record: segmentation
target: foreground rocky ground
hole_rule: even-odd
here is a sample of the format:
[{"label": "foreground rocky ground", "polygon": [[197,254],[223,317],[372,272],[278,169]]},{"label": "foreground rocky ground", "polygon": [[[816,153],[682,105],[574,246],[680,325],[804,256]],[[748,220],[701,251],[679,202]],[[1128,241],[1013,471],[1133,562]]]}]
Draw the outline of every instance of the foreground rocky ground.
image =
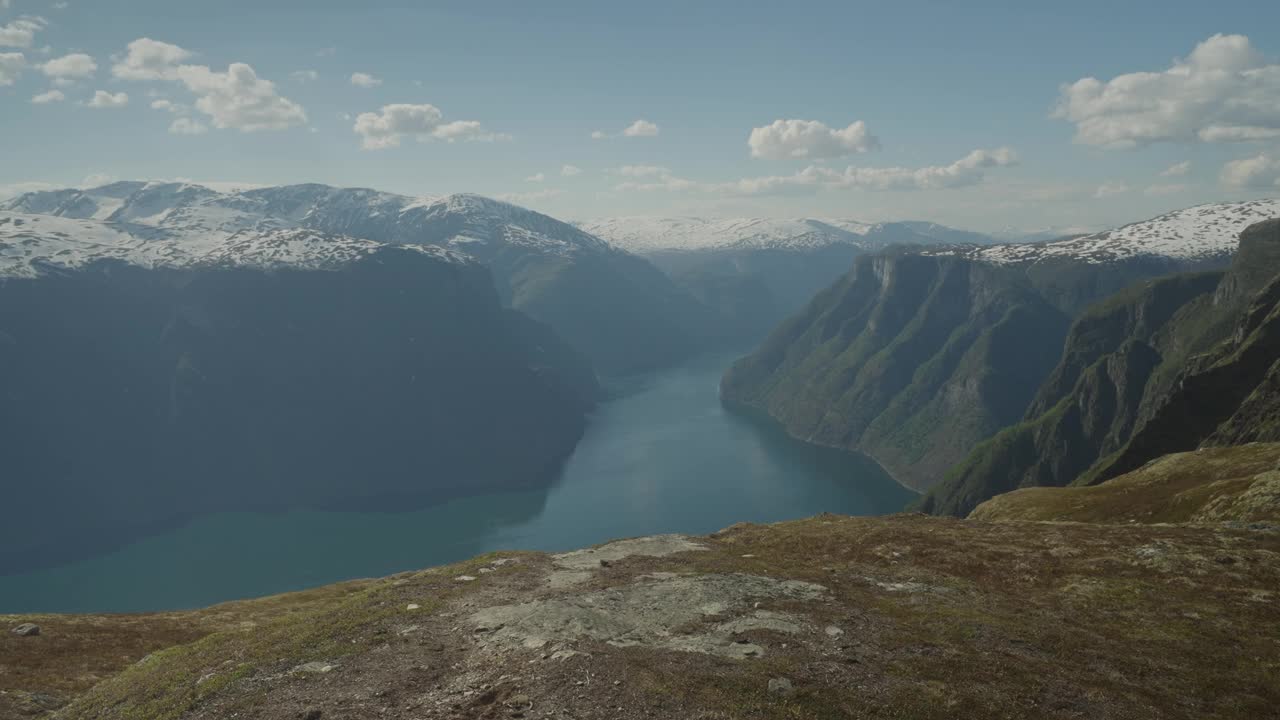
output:
[{"label": "foreground rocky ground", "polygon": [[[765,526],[741,525],[702,539],[671,536],[627,540],[563,555],[504,553],[446,567],[185,613],[116,617],[0,616],[0,717],[38,717],[59,706],[56,718],[702,718],[1273,718],[1280,698],[1280,530],[1269,524],[1202,526],[975,521],[904,515],[884,518],[827,517]],[[41,625],[38,636],[20,637],[7,630],[25,621]]]}]

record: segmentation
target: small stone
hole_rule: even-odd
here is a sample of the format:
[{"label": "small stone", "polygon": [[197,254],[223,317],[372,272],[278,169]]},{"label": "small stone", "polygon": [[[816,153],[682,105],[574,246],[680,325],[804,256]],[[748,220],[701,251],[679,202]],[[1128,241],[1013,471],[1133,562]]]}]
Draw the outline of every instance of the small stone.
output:
[{"label": "small stone", "polygon": [[333,664],[317,661],[312,661],[295,667],[291,672],[298,673],[330,673],[334,668]]},{"label": "small stone", "polygon": [[836,626],[832,625],[825,628],[825,632],[828,637],[835,639],[840,638],[845,633],[842,629]]},{"label": "small stone", "polygon": [[793,690],[793,686],[790,680],[785,678],[774,678],[769,680],[768,685],[768,693],[772,695],[790,695]]},{"label": "small stone", "polygon": [[611,564],[610,561],[603,559],[602,558],[599,562],[601,567],[610,567]]},{"label": "small stone", "polygon": [[741,555],[742,558],[746,558],[748,559],[756,557],[754,554],[745,554]]},{"label": "small stone", "polygon": [[521,693],[512,696],[505,701],[505,704],[509,707],[527,708],[531,703],[531,701],[528,695]]},{"label": "small stone", "polygon": [[10,631],[17,636],[26,637],[36,636],[40,635],[41,630],[38,625],[31,623],[25,623],[17,625]]},{"label": "small stone", "polygon": [[474,581],[478,578],[468,575],[462,575],[455,578],[455,581],[462,582],[469,582]]},{"label": "small stone", "polygon": [[484,567],[479,569],[479,573],[484,574],[490,573],[494,571],[494,569],[490,567]]},{"label": "small stone", "polygon": [[420,609],[420,605],[416,603],[409,603],[406,607],[406,611],[412,611]]}]

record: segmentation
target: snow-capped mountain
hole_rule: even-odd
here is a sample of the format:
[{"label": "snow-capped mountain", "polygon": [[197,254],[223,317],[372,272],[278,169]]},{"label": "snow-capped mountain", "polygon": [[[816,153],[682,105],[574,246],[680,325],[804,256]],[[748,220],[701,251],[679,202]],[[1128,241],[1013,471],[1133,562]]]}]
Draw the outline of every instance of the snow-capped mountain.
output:
[{"label": "snow-capped mountain", "polygon": [[[183,235],[144,225],[15,213],[0,213],[0,277],[34,277],[53,268],[66,269],[83,267],[96,261],[114,260],[145,267],[241,266],[263,268],[333,269],[370,255],[390,244],[297,228],[239,230],[231,233],[206,232]],[[421,245],[403,248],[457,262],[467,261],[466,256],[445,248]]]},{"label": "snow-capped mountain", "polygon": [[[16,265],[45,262],[81,264],[102,256],[148,264],[206,262],[215,257],[238,263],[233,247],[284,263],[324,264],[356,251],[373,249],[369,242],[429,246],[461,251],[482,259],[512,246],[543,254],[571,255],[579,252],[608,250],[604,242],[560,221],[506,203],[473,195],[412,197],[363,189],[346,189],[317,185],[299,185],[221,192],[203,186],[183,183],[118,182],[94,189],[32,192],[1,203],[0,272],[28,274]],[[264,254],[268,246],[277,251]]]},{"label": "snow-capped mountain", "polygon": [[574,226],[514,205],[472,194],[414,197],[360,188],[338,188],[315,184],[250,188],[213,188],[189,183],[119,182],[100,187],[28,193],[0,204],[0,277],[34,277],[49,269],[83,267],[97,260],[117,260],[146,267],[220,265],[333,268],[391,245],[410,247],[451,259],[472,258],[488,267],[503,302],[553,326],[572,344],[606,370],[646,369],[687,355],[717,336],[714,314],[676,286],[652,264]]},{"label": "snow-capped mountain", "polygon": [[672,252],[696,252],[734,250],[776,250],[811,251],[834,246],[845,246],[862,250],[874,250],[893,244],[971,243],[990,241],[984,236],[926,222],[867,223],[848,219],[818,218],[749,218],[715,219],[695,217],[651,217],[637,216],[581,221],[576,224],[584,230],[628,251],[643,255]]},{"label": "snow-capped mountain", "polygon": [[1280,216],[1280,199],[1262,199],[1249,201],[1207,204],[1171,212],[1151,219],[1080,237],[1048,242],[1001,244],[979,247],[955,247],[925,250],[926,255],[956,255],[998,264],[1021,264],[1053,259],[1066,259],[1098,264],[1143,257],[1162,258],[1180,262],[1195,263],[1223,260],[1235,252],[1240,232],[1253,223]]}]

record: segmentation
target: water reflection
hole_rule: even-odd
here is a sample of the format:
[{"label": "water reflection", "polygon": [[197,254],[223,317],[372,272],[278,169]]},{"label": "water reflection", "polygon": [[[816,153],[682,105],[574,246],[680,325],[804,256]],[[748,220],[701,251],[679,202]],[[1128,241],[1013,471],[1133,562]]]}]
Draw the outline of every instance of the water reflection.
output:
[{"label": "water reflection", "polygon": [[767,522],[828,512],[878,514],[897,511],[912,497],[869,460],[803,444],[721,408],[717,395],[719,375],[732,356],[703,357],[690,364],[614,387],[614,399],[599,407],[581,444],[551,487],[453,500],[433,507],[398,513],[343,512],[227,513],[200,518],[181,528],[88,560],[0,579],[0,612],[41,611],[133,611],[189,607],[451,562],[496,549],[564,550],[619,537],[664,532],[706,533],[740,521]]}]

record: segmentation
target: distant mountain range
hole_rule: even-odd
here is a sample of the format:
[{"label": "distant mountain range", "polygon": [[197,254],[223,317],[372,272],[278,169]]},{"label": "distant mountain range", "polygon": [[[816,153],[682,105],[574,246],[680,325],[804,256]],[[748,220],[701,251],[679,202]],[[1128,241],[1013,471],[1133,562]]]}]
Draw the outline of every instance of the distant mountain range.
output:
[{"label": "distant mountain range", "polygon": [[428,247],[465,254],[488,266],[503,302],[549,324],[604,372],[627,372],[659,366],[701,350],[721,332],[715,316],[648,262],[573,226],[523,208],[476,195],[412,197],[358,188],[338,188],[313,184],[222,191],[187,183],[119,182],[92,189],[34,192],[0,203],[0,276],[29,276],[49,267],[72,268],[111,258],[150,268],[225,265],[331,267],[386,245]]}]

